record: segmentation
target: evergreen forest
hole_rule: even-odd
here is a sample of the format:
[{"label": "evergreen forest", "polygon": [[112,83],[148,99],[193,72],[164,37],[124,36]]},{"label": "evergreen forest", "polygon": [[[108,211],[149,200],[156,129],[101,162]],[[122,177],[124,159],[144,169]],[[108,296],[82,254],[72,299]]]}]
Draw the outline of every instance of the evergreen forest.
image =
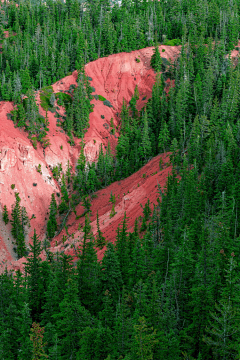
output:
[{"label": "evergreen forest", "polygon": [[[54,112],[55,101],[66,106],[66,116],[59,118],[60,125],[69,137],[70,143],[74,143],[74,135],[82,140],[82,146],[75,172],[69,165],[65,175],[60,166],[53,169],[53,176],[61,183],[60,205],[52,194],[47,223],[46,239],[42,244],[35,230],[28,252],[24,239],[29,220],[18,193],[10,215],[5,205],[2,217],[6,225],[10,220],[18,258],[26,257],[24,273],[6,270],[0,277],[0,359],[5,360],[223,360],[240,359],[240,111],[240,65],[228,56],[234,48],[238,49],[240,0],[180,0],[156,1],[122,0],[121,6],[102,0],[90,0],[86,3],[77,0],[55,1],[21,1],[2,2],[0,15],[2,43],[0,58],[0,99],[14,101],[15,107],[10,116],[17,126],[25,128],[35,145],[38,140],[46,148],[48,121],[39,116],[34,97],[36,90],[42,90],[42,102]],[[148,46],[156,47],[150,64],[157,74],[151,97],[139,112],[136,107],[139,94],[137,85],[129,104],[124,101],[119,117],[120,133],[115,156],[108,145],[106,150],[101,147],[98,162],[88,165],[84,155],[84,133],[88,126],[89,113],[93,111],[91,79],[85,75],[84,66],[87,62],[115,53],[140,49]],[[154,157],[168,151],[173,169],[164,188],[157,187],[158,200],[156,206],[147,201],[143,209],[143,217],[136,219],[133,232],[129,230],[126,213],[119,225],[114,243],[106,243],[100,228],[97,214],[98,233],[94,238],[91,227],[91,201],[96,191],[129,176],[138,170]],[[77,261],[63,253],[50,253],[50,241],[64,228],[68,216],[80,202],[84,207],[83,241],[75,251]],[[50,85],[77,68],[79,84],[55,99]],[[158,44],[182,45],[180,56],[173,62],[163,63]],[[107,245],[101,263],[97,259],[97,251]],[[165,89],[167,78],[174,83],[167,94]],[[115,196],[111,193],[112,213],[114,217]],[[46,261],[39,256],[42,250],[46,253]],[[10,34],[6,39],[3,35],[5,30]]]}]

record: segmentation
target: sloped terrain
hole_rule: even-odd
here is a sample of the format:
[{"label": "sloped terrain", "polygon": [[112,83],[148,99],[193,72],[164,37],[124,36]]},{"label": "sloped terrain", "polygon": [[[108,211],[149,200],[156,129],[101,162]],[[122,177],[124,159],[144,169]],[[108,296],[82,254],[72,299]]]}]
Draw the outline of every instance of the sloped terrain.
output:
[{"label": "sloped terrain", "polygon": [[[92,198],[91,214],[90,218],[93,235],[96,236],[97,232],[97,212],[98,210],[100,229],[107,242],[115,242],[116,231],[126,212],[128,228],[129,231],[133,231],[135,219],[139,217],[139,229],[141,224],[141,218],[143,215],[143,207],[149,198],[151,210],[157,204],[158,192],[158,185],[163,189],[166,183],[168,175],[171,171],[171,166],[169,166],[169,154],[163,154],[154,158],[140,170],[124,180],[116,182],[105,188],[96,192],[96,197]],[[69,217],[67,223],[67,234],[65,229],[57,236],[52,241],[49,250],[54,253],[59,252],[64,252],[72,256],[76,261],[76,249],[81,243],[83,236],[83,232],[79,228],[83,229],[84,223],[84,208],[79,204],[76,209],[76,214],[72,213]],[[9,266],[15,270],[19,268],[23,269],[24,258],[17,261],[8,262]],[[111,218],[110,216],[112,205],[109,201],[111,193],[115,195],[116,201],[115,208],[116,214]],[[98,259],[101,260],[106,249],[106,245],[102,250],[98,249]],[[159,168],[159,161],[162,157],[162,169]],[[42,260],[46,258],[44,250],[41,255]]]},{"label": "sloped terrain", "polygon": [[[9,102],[0,102],[0,194],[1,210],[5,204],[9,212],[15,200],[14,192],[18,192],[21,199],[21,205],[25,206],[30,220],[31,226],[26,242],[30,240],[34,227],[42,240],[45,236],[47,215],[51,194],[60,192],[59,186],[52,176],[51,169],[61,162],[65,172],[68,160],[74,168],[80,151],[80,139],[75,139],[75,146],[70,146],[68,138],[58,125],[53,113],[48,110],[49,129],[48,137],[51,145],[43,151],[39,143],[36,151],[24,131],[14,127],[13,121],[7,119],[7,115],[13,108],[13,104]],[[84,139],[86,144],[84,150],[87,161],[93,162],[97,159],[100,144],[107,146],[108,140],[114,150],[119,134],[118,130],[113,136],[103,124],[109,124],[112,117],[116,128],[119,124],[119,115],[124,98],[128,103],[132,96],[136,85],[138,85],[140,97],[136,107],[140,110],[151,96],[152,87],[156,76],[150,65],[150,61],[154,47],[149,47],[144,49],[125,53],[115,54],[105,58],[101,58],[86,65],[85,72],[91,79],[90,84],[95,90],[93,94],[101,95],[109,101],[113,107],[108,107],[101,101],[94,98],[91,102],[95,105],[94,110],[90,115],[89,127]],[[157,181],[163,185],[167,179],[168,168],[163,169],[160,173],[158,166],[159,160],[158,156],[137,173],[117,184],[113,184],[106,189],[97,192],[98,197],[92,201],[92,213],[91,220],[94,234],[96,231],[96,212],[99,211],[101,229],[107,240],[112,241],[115,237],[116,228],[123,217],[125,210],[129,219],[130,230],[136,217],[142,215],[140,204],[144,205],[147,198],[156,203],[156,191]],[[7,266],[17,268],[25,259],[16,261],[16,255],[13,250],[10,223],[6,226],[0,218],[0,263],[2,270]],[[67,91],[72,84],[76,85],[77,71],[52,85],[55,94],[60,91]],[[159,46],[161,56],[173,60],[179,53],[181,47]],[[77,222],[73,213],[69,219],[69,233],[75,233],[74,240],[82,235],[76,231],[79,221],[83,223],[83,218]],[[109,199],[111,191],[116,195],[116,215],[110,220],[111,205]],[[40,105],[39,93],[36,97],[39,108],[39,113],[45,116],[45,112]],[[52,243],[52,251],[56,241],[60,244],[64,231]],[[238,51],[234,50],[232,55],[237,59]],[[83,209],[79,207],[76,214],[81,215]],[[60,250],[62,245],[58,245],[55,250]],[[147,174],[145,179],[141,178],[143,173]],[[36,170],[41,165],[41,173]],[[157,174],[150,176],[157,170]],[[100,116],[104,114],[104,120]],[[101,259],[101,251],[98,255]],[[13,190],[11,184],[15,185]],[[139,58],[140,62],[135,61]]]}]

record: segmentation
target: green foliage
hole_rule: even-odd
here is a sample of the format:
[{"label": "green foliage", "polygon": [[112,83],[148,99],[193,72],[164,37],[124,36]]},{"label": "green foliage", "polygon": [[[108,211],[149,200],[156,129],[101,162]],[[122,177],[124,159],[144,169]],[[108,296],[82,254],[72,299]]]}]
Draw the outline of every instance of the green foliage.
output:
[{"label": "green foliage", "polygon": [[12,211],[11,215],[12,219],[11,218],[10,222],[12,226],[11,232],[16,244],[16,251],[19,259],[20,258],[26,255],[26,246],[25,242],[26,230],[26,225],[30,226],[29,221],[29,220],[25,207],[21,206],[20,205],[21,200],[19,196],[19,193],[15,193],[15,204],[12,205]]},{"label": "green foliage", "polygon": [[58,164],[57,166],[53,167],[52,173],[55,180],[56,178],[57,182],[61,174],[62,170],[62,164]]},{"label": "green foliage", "polygon": [[[60,121],[72,145],[74,134],[82,139],[88,126],[89,114],[93,109],[90,103],[92,89],[84,75],[84,65],[97,58],[120,52],[129,52],[150,46],[157,47],[162,40],[168,45],[183,44],[180,56],[169,64],[164,59],[158,73],[148,103],[137,114],[136,107],[138,94],[134,93],[129,105],[124,101],[119,118],[121,126],[115,155],[101,145],[97,164],[87,165],[82,150],[73,184],[69,173],[63,182],[61,201],[71,207],[71,199],[65,184],[72,185],[76,203],[113,182],[125,178],[138,170],[160,151],[171,150],[170,160],[173,168],[164,188],[156,183],[158,200],[151,215],[147,205],[140,230],[138,220],[128,233],[126,214],[117,231],[115,246],[110,242],[99,266],[95,247],[102,236],[99,225],[96,241],[92,234],[89,216],[85,218],[84,235],[79,248],[72,247],[78,256],[77,264],[64,254],[51,254],[46,245],[46,262],[40,259],[41,245],[35,233],[30,245],[31,251],[25,268],[27,276],[6,271],[0,275],[0,359],[27,359],[32,357],[33,346],[29,338],[31,322],[41,322],[45,329],[43,350],[53,359],[148,359],[158,360],[203,359],[210,360],[239,358],[239,266],[232,259],[239,259],[240,213],[239,171],[239,65],[235,69],[227,55],[238,41],[239,19],[239,2],[222,0],[197,3],[190,1],[139,2],[123,0],[120,7],[103,3],[87,2],[85,12],[80,1],[31,3],[22,2],[18,8],[14,3],[3,3],[0,19],[3,29],[9,28],[10,36],[2,42],[0,99],[16,103],[11,115],[15,126],[26,129],[36,148],[39,140],[44,146],[49,122],[39,115],[33,91],[54,83],[77,68],[78,72],[78,87],[70,86],[67,96],[59,96],[65,105],[67,116]],[[21,224],[20,201],[16,199],[15,222]],[[165,91],[167,77],[174,81],[174,86]],[[52,94],[45,92],[45,108]],[[89,201],[86,200],[85,209],[89,214]],[[63,171],[57,170],[58,180]],[[215,46],[211,47],[213,34]]]},{"label": "green foliage", "polygon": [[97,212],[97,229],[96,242],[96,246],[100,248],[101,250],[106,244],[105,236],[104,238],[102,232],[100,229],[99,219],[98,210]]},{"label": "green foliage", "polygon": [[71,95],[61,92],[59,92],[54,95],[56,96],[58,105],[66,107],[64,108],[67,109],[68,109],[68,106],[71,105],[72,101],[72,99]]},{"label": "green foliage", "polygon": [[41,164],[39,164],[37,168],[37,173],[38,171],[41,175],[42,173],[41,168]]},{"label": "green foliage", "polygon": [[2,218],[6,226],[8,224],[9,220],[8,211],[6,205],[4,205],[3,210]]},{"label": "green foliage", "polygon": [[159,341],[160,340],[155,339],[156,337],[156,329],[150,328],[147,327],[145,318],[141,316],[138,320],[139,325],[134,325],[135,333],[135,338],[138,358],[142,360],[152,360],[153,358],[153,350],[156,345]]},{"label": "green foliage", "polygon": [[115,205],[113,203],[112,208],[110,214],[110,218],[114,217],[116,213],[115,209]]},{"label": "green foliage", "polygon": [[162,58],[161,58],[158,45],[156,45],[154,51],[154,52],[151,58],[151,62],[150,63],[152,67],[153,67],[156,72],[160,72],[162,69]]},{"label": "green foliage", "polygon": [[51,201],[49,211],[50,211],[49,218],[47,225],[47,230],[48,236],[51,240],[54,236],[58,226],[57,225],[56,217],[57,213],[57,205],[56,201],[55,196],[53,193],[51,196]]},{"label": "green foliage", "polygon": [[172,46],[177,46],[181,45],[181,40],[179,39],[174,39],[170,40],[166,39],[163,44],[163,45]]},{"label": "green foliage", "polygon": [[45,353],[44,348],[46,344],[42,342],[44,341],[43,340],[44,328],[41,328],[40,325],[34,322],[31,329],[30,340],[32,341],[33,345],[33,360],[41,360],[48,357]]},{"label": "green foliage", "polygon": [[113,107],[113,105],[109,102],[111,101],[105,100],[104,99],[103,104],[109,107]]},{"label": "green foliage", "polygon": [[43,88],[42,87],[40,94],[40,103],[42,108],[46,111],[52,106],[50,102],[51,95],[53,94],[53,90],[52,86],[47,86]]},{"label": "green foliage", "polygon": [[106,100],[102,95],[98,95],[98,100],[102,101],[106,101]]}]

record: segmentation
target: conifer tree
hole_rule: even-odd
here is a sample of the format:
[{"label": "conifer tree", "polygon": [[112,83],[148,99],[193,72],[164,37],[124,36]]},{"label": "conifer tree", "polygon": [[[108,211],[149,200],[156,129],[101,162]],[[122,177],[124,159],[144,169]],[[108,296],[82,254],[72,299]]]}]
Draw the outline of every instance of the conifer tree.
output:
[{"label": "conifer tree", "polygon": [[56,219],[57,209],[57,205],[54,193],[51,196],[50,208],[48,209],[50,210],[49,219],[47,225],[47,230],[48,236],[51,240],[53,238],[57,229],[57,223]]},{"label": "conifer tree", "polygon": [[151,58],[151,65],[154,69],[157,73],[158,72],[162,71],[162,59],[160,55],[159,49],[156,37],[155,39],[155,47],[154,52]]},{"label": "conifer tree", "polygon": [[129,113],[126,103],[125,99],[123,97],[123,102],[120,116],[121,120],[121,134],[123,134],[127,131],[129,130]]},{"label": "conifer tree", "polygon": [[61,198],[61,202],[58,208],[60,214],[63,213],[65,213],[69,208],[69,198],[66,183],[65,176],[63,173],[61,181],[62,182],[61,189],[62,196]]},{"label": "conifer tree", "polygon": [[138,319],[138,324],[134,325],[135,335],[136,352],[138,356],[139,359],[144,360],[149,360],[153,359],[153,350],[155,346],[156,346],[159,340],[157,339],[156,338],[156,329],[153,329],[153,327],[148,328],[145,317],[143,316]]},{"label": "conifer tree", "polygon": [[3,212],[3,213],[2,217],[5,224],[6,225],[7,225],[9,221],[8,212],[6,205],[4,205]]},{"label": "conifer tree", "polygon": [[159,150],[165,152],[166,152],[167,145],[168,145],[170,140],[170,136],[169,132],[168,127],[165,121],[162,124],[162,126],[159,134],[158,141]]},{"label": "conifer tree", "polygon": [[60,341],[60,350],[62,358],[76,358],[76,354],[79,349],[79,343],[81,336],[81,332],[88,326],[92,326],[92,317],[88,311],[81,304],[79,298],[79,294],[76,282],[71,277],[66,285],[66,291],[65,289],[64,299],[60,302],[59,307],[60,308],[59,312],[53,315],[53,319],[56,320],[56,325],[57,333],[59,337]]},{"label": "conifer tree", "polygon": [[30,223],[29,222],[25,207],[21,207],[20,204],[21,198],[20,200],[19,193],[15,193],[15,199],[16,197],[15,205],[12,206],[12,211],[11,215],[12,219],[11,218],[10,222],[12,226],[11,232],[13,236],[16,241],[16,251],[19,258],[20,258],[26,255],[25,233],[25,226]]},{"label": "conifer tree", "polygon": [[20,331],[19,338],[18,340],[20,345],[18,351],[19,349],[19,353],[18,360],[32,360],[33,352],[33,348],[34,350],[33,344],[30,339],[29,334],[32,322],[31,316],[30,315],[30,311],[29,307],[27,303],[24,303],[23,308],[21,311],[21,314],[19,318],[18,317]]},{"label": "conifer tree", "polygon": [[40,315],[43,296],[44,296],[42,286],[41,265],[42,261],[39,256],[42,250],[41,241],[40,243],[39,237],[36,233],[36,231],[34,228],[34,234],[32,238],[33,244],[29,243],[30,250],[30,254],[27,259],[27,263],[24,263],[25,267],[25,272],[29,275],[27,279],[28,297],[29,307],[31,310],[31,315],[33,320],[38,321],[40,320]]},{"label": "conifer tree", "polygon": [[121,223],[121,229],[119,225],[117,230],[116,245],[116,253],[118,257],[120,265],[120,269],[122,274],[122,277],[125,284],[127,282],[128,272],[129,256],[128,241],[127,224],[127,220],[126,213],[125,211],[124,216],[124,217]]},{"label": "conifer tree", "polygon": [[79,293],[81,301],[90,311],[97,306],[98,302],[97,296],[98,292],[98,283],[99,265],[97,261],[97,254],[95,248],[95,240],[92,231],[88,212],[85,216],[85,223],[83,229],[84,234],[82,243],[79,249],[77,268],[78,278]]},{"label": "conifer tree", "polygon": [[103,294],[108,290],[109,291],[109,295],[113,299],[113,303],[116,303],[120,294],[122,285],[122,277],[118,257],[115,251],[114,246],[110,241],[107,245],[107,249],[104,255],[101,265],[101,287],[100,287]]},{"label": "conifer tree", "polygon": [[33,360],[47,359],[48,357],[45,352],[44,349],[45,345],[47,344],[43,343],[44,326],[42,329],[39,324],[34,322],[32,326],[30,336],[30,340],[32,341],[33,347]]},{"label": "conifer tree", "polygon": [[149,136],[148,119],[147,112],[145,109],[143,120],[143,129],[142,133],[141,150],[144,161],[147,161],[151,155],[151,144]]},{"label": "conifer tree", "polygon": [[99,219],[98,210],[97,213],[97,229],[96,242],[96,246],[100,248],[101,249],[106,245],[106,241],[104,236],[103,238],[103,234],[101,230],[100,229]]}]

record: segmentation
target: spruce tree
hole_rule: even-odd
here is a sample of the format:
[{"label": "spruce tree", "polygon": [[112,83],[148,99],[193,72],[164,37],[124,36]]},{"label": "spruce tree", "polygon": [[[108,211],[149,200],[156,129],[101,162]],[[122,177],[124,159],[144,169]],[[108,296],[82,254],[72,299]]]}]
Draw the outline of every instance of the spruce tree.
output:
[{"label": "spruce tree", "polygon": [[170,140],[170,136],[169,132],[168,127],[165,121],[164,121],[161,128],[158,139],[158,146],[160,151],[166,152],[166,150]]},{"label": "spruce tree", "polygon": [[126,213],[125,211],[124,216],[124,217],[121,223],[121,229],[119,225],[117,230],[116,245],[116,253],[118,257],[120,266],[120,271],[121,269],[122,276],[124,283],[127,283],[128,274],[129,258],[128,239],[127,224],[127,220]]},{"label": "spruce tree", "polygon": [[7,225],[9,221],[8,212],[6,205],[4,205],[3,212],[3,213],[2,217],[5,224],[6,225]]},{"label": "spruce tree", "polygon": [[78,251],[79,253],[78,255],[79,259],[77,263],[77,274],[79,290],[80,298],[82,303],[91,311],[97,306],[98,302],[97,296],[98,290],[98,285],[99,265],[97,261],[97,254],[95,248],[95,240],[92,231],[89,216],[86,212],[85,219],[85,223],[83,229],[84,234],[82,243],[80,246]]},{"label": "spruce tree", "polygon": [[27,277],[28,298],[29,306],[31,310],[31,315],[33,320],[38,321],[40,320],[40,316],[41,310],[42,300],[44,296],[42,285],[41,266],[42,261],[40,257],[40,252],[41,254],[42,248],[41,243],[35,229],[34,230],[34,234],[32,238],[33,244],[29,243],[30,250],[30,254],[27,259],[27,263],[24,263],[25,267],[25,273],[30,276]]},{"label": "spruce tree", "polygon": [[119,262],[118,257],[114,248],[114,246],[110,241],[107,245],[107,249],[105,253],[101,264],[101,273],[100,277],[101,283],[101,290],[103,295],[107,290],[109,293],[109,297],[110,295],[113,300],[114,305],[118,299],[121,292],[122,284],[123,284],[122,280],[122,276]]},{"label": "spruce tree", "polygon": [[48,236],[51,240],[53,238],[57,229],[57,223],[56,219],[57,209],[57,205],[54,193],[51,195],[51,199],[49,211],[50,211],[49,218],[47,225],[47,230]]},{"label": "spruce tree", "polygon": [[147,111],[145,109],[143,120],[142,141],[141,139],[141,151],[144,161],[147,161],[151,155],[151,144],[149,136],[149,132],[148,121]]},{"label": "spruce tree", "polygon": [[159,49],[157,41],[157,39],[155,39],[155,47],[154,52],[151,58],[151,65],[154,69],[157,73],[158,72],[162,71],[162,59],[160,55]]},{"label": "spruce tree", "polygon": [[106,244],[105,236],[104,238],[102,232],[100,229],[99,219],[98,210],[97,212],[97,229],[96,242],[96,246],[100,248],[101,250]]},{"label": "spruce tree", "polygon": [[21,207],[20,204],[21,200],[19,196],[19,193],[15,193],[15,199],[16,197],[15,205],[12,205],[12,211],[11,215],[12,219],[11,218],[10,222],[12,226],[11,232],[16,242],[16,250],[18,257],[19,258],[20,258],[26,255],[25,233],[25,226],[30,223],[29,222],[25,207]]},{"label": "spruce tree", "polygon": [[67,212],[69,208],[69,199],[68,192],[66,184],[65,176],[63,173],[61,181],[62,182],[61,187],[61,194],[62,192],[61,202],[58,208],[60,214]]}]

